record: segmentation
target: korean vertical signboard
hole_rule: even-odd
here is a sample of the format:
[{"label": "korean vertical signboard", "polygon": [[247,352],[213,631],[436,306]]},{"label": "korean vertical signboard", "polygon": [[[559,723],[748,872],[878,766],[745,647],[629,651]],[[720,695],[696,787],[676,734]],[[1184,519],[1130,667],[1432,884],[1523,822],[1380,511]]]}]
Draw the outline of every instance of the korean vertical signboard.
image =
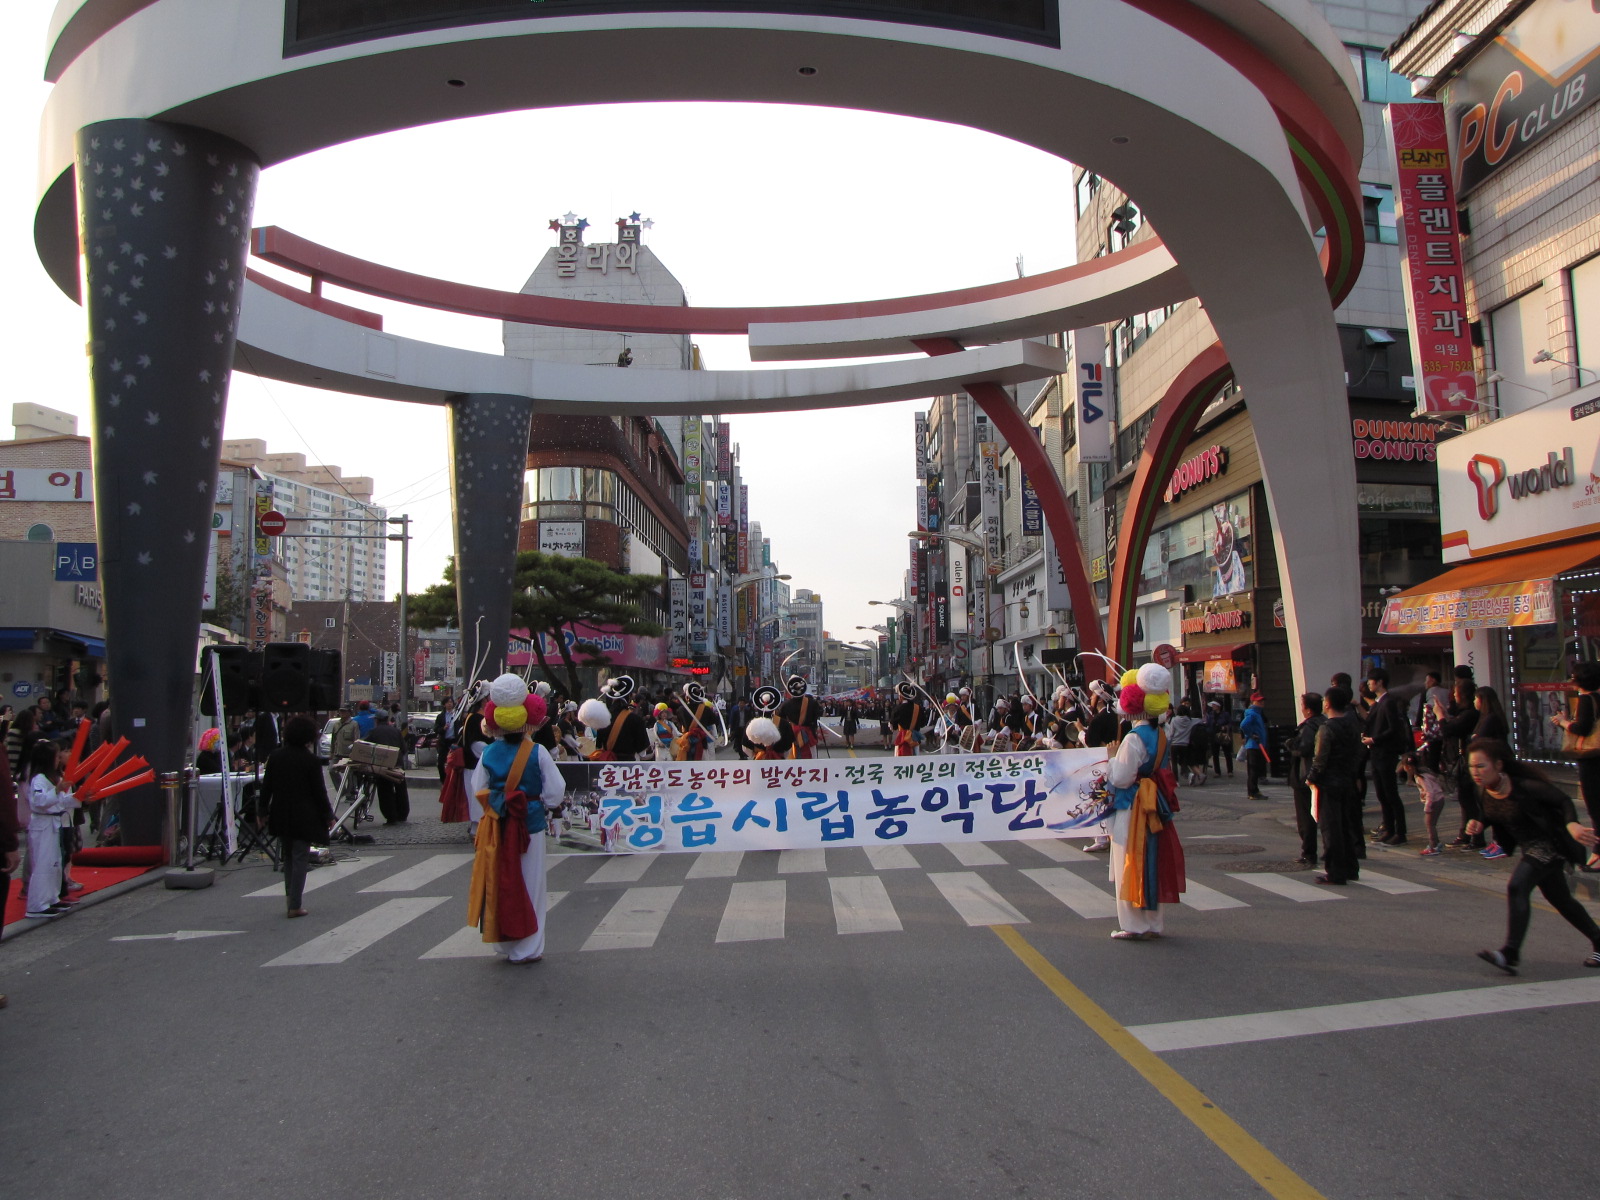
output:
[{"label": "korean vertical signboard", "polygon": [[1385,115],[1396,154],[1398,192],[1396,213],[1408,284],[1405,294],[1417,383],[1418,410],[1430,413],[1468,413],[1477,409],[1477,386],[1466,308],[1458,219],[1443,107],[1434,102],[1388,104]]},{"label": "korean vertical signboard", "polygon": [[719,647],[730,647],[733,642],[733,591],[730,585],[724,584],[719,587],[716,626]]},{"label": "korean vertical signboard", "polygon": [[689,629],[688,620],[688,580],[680,575],[669,580],[670,628],[670,649],[673,657],[682,657],[688,654]]},{"label": "korean vertical signboard", "polygon": [[919,412],[914,415],[914,453],[916,478],[920,481],[926,479],[928,474],[927,463],[928,420],[926,412]]},{"label": "korean vertical signboard", "polygon": [[688,599],[690,653],[704,653],[709,650],[707,588],[707,576],[703,573],[694,573],[689,576]]},{"label": "korean vertical signboard", "polygon": [[697,416],[684,417],[683,429],[684,449],[684,472],[686,489],[698,491],[702,483],[702,465],[703,443],[701,418]]},{"label": "korean vertical signboard", "polygon": [[732,468],[731,428],[729,423],[718,421],[716,425],[717,455],[717,473],[720,479],[726,480],[731,478]]},{"label": "korean vertical signboard", "polygon": [[1104,326],[1095,325],[1074,332],[1074,372],[1076,384],[1076,416],[1079,463],[1108,463],[1112,461],[1109,417],[1103,361],[1105,355],[1106,339]]},{"label": "korean vertical signboard", "polygon": [[719,480],[717,486],[717,525],[726,527],[730,522],[731,518],[731,484],[725,480]]},{"label": "korean vertical signboard", "polygon": [[979,474],[982,523],[982,535],[989,563],[998,564],[1001,559],[1001,494],[999,470],[1000,447],[997,442],[980,443]]},{"label": "korean vertical signboard", "polygon": [[950,613],[949,626],[951,634],[961,634],[968,631],[968,550],[951,538],[947,543],[949,555],[948,569]]},{"label": "korean vertical signboard", "polygon": [[1037,536],[1043,533],[1043,524],[1042,507],[1036,490],[1024,469],[1020,472],[1021,484],[1021,532],[1025,535]]}]

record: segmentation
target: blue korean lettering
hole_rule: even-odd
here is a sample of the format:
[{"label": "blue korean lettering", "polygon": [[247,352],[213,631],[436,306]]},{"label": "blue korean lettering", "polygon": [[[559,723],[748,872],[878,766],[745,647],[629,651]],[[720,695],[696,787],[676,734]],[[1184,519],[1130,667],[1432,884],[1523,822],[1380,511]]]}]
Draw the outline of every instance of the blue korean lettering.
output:
[{"label": "blue korean lettering", "polygon": [[775,818],[770,818],[759,815],[756,810],[760,801],[754,800],[746,802],[734,819],[732,830],[736,833],[740,831],[748,824],[753,823],[764,829],[775,827],[778,832],[784,832],[788,830],[787,807],[787,799],[780,797],[774,800]]},{"label": "blue korean lettering", "polygon": [[936,812],[947,806],[949,802],[948,790],[941,787],[934,787],[926,790],[921,798],[921,806],[925,811]]},{"label": "blue korean lettering", "polygon": [[669,819],[676,824],[694,821],[719,820],[723,818],[722,812],[711,811],[716,803],[708,796],[691,792],[678,801],[676,806],[677,810]]},{"label": "blue korean lettering", "polygon": [[903,836],[909,829],[908,823],[898,818],[915,814],[916,808],[908,803],[909,795],[884,797],[876,787],[872,793],[874,807],[866,813],[864,819],[869,822],[880,821],[873,831],[876,837],[886,841]]},{"label": "blue korean lettering", "polygon": [[965,782],[958,785],[957,805],[961,811],[943,814],[941,820],[947,822],[960,822],[964,833],[970,834],[974,831],[975,815],[971,810],[973,804],[983,799],[983,793],[970,787]]},{"label": "blue korean lettering", "polygon": [[[802,800],[801,810],[805,819],[819,822],[821,841],[847,840],[854,836],[854,818],[848,812],[849,792],[841,789],[831,798],[824,792],[797,792],[797,797]],[[830,819],[829,814],[838,813],[838,817]]]},{"label": "blue korean lettering", "polygon": [[1020,809],[1008,823],[1008,829],[1015,831],[1042,828],[1044,824],[1043,816],[1031,816],[1047,794],[1039,789],[1037,780],[1031,777],[1025,780],[1023,794],[1015,800],[1007,801],[1003,799],[1004,794],[1013,790],[1017,786],[1012,783],[997,783],[986,785],[992,796],[992,809],[997,816]]}]

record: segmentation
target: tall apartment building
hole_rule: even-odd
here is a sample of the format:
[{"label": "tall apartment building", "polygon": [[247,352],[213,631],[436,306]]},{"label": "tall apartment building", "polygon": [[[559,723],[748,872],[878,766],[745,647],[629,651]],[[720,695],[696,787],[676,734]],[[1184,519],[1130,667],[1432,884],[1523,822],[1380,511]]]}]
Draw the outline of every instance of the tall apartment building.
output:
[{"label": "tall apartment building", "polygon": [[290,519],[288,535],[278,539],[277,557],[283,565],[293,601],[386,601],[387,509],[373,504],[374,480],[367,476],[345,476],[338,466],[308,465],[303,453],[271,453],[262,439],[237,439],[223,442],[222,458],[256,469],[274,508]]}]

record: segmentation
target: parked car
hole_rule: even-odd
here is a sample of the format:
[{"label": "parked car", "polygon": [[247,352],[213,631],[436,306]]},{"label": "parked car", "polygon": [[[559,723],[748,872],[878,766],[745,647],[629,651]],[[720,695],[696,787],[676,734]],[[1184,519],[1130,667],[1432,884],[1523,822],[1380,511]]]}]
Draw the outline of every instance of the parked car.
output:
[{"label": "parked car", "polygon": [[341,721],[340,717],[334,716],[327,720],[319,736],[318,747],[318,756],[325,761],[330,760],[332,756],[332,743],[334,734]]}]

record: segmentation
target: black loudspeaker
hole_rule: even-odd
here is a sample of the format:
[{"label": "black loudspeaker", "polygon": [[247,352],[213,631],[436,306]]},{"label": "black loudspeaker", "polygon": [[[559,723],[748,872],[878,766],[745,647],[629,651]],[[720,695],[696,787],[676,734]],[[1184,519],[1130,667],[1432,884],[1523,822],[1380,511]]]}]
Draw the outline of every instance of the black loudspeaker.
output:
[{"label": "black loudspeaker", "polygon": [[317,711],[331,711],[341,706],[342,696],[342,664],[340,652],[336,649],[312,649],[310,657],[310,708]]},{"label": "black loudspeaker", "polygon": [[262,653],[239,645],[215,645],[204,648],[202,659],[202,687],[200,701],[201,713],[215,717],[217,710],[212,684],[212,658],[216,659],[222,690],[224,714],[239,715],[256,707],[258,700],[258,683],[261,671]]},{"label": "black loudspeaker", "polygon": [[260,696],[260,708],[266,711],[285,712],[302,712],[311,709],[311,646],[300,642],[267,643],[263,651]]}]

